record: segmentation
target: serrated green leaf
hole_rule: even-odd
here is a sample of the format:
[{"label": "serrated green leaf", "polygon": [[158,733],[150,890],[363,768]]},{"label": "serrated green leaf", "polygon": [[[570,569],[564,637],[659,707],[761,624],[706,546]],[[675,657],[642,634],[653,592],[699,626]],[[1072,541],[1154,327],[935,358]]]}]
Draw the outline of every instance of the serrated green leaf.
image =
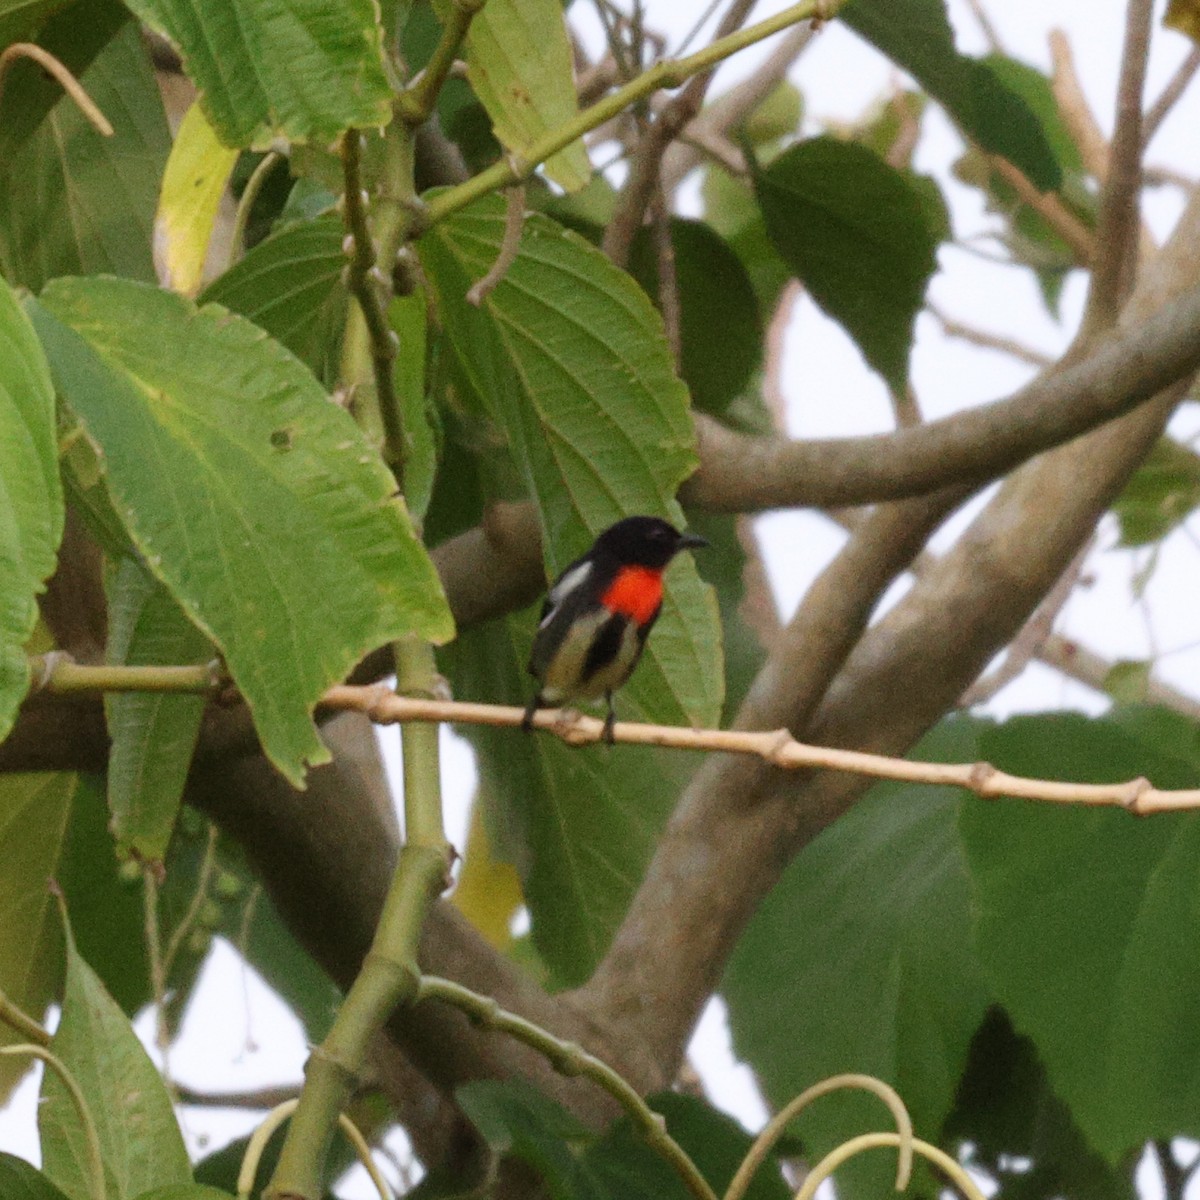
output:
[{"label": "serrated green leaf", "polygon": [[[971,894],[966,861],[957,833],[961,794],[944,788],[883,783],[798,855],[750,922],[731,959],[722,988],[729,1005],[731,1029],[738,1054],[754,1067],[771,1101],[779,1107],[808,1086],[838,1072],[861,1071],[890,1082],[903,1097],[918,1130],[936,1131],[949,1111],[972,1037],[991,999],[971,944]],[[878,1100],[847,1092],[814,1105],[794,1125],[817,1158],[855,1131],[878,1126]],[[961,718],[940,726],[913,751],[916,758],[931,761],[972,761],[982,723]],[[895,1167],[880,1158],[862,1163],[877,1182]],[[850,1186],[856,1175],[838,1175],[843,1186]],[[861,1181],[851,1194],[870,1194]]]},{"label": "serrated green leaf", "polygon": [[54,569],[64,521],[63,497],[57,462],[53,385],[45,358],[34,331],[9,285],[0,277],[0,741],[8,735],[28,685],[28,667],[25,648],[39,616],[35,598]]},{"label": "serrated green leaf", "polygon": [[[685,772],[695,764],[691,756],[623,746],[570,749],[555,738],[542,736],[514,739],[512,732],[476,726],[463,731],[475,747],[485,785],[481,794],[497,808],[488,813],[496,854],[517,865],[530,914],[534,943],[559,986],[577,985],[588,978],[610,943],[678,796]],[[464,632],[442,655],[443,666],[458,698],[519,705],[529,698],[525,669],[536,619],[536,609]],[[643,717],[621,692],[616,703],[624,715]]]},{"label": "serrated green leaf", "polygon": [[[756,295],[744,266],[729,245],[708,224],[674,218],[670,225],[675,264],[680,333],[680,371],[696,407],[719,416],[745,388],[762,358],[763,328]],[[641,229],[632,244],[629,268],[656,307],[659,299],[658,259],[650,229]]]},{"label": "serrated green leaf", "polygon": [[[204,696],[136,692],[105,695],[105,710],[111,745],[107,778],[109,806],[119,854],[132,854],[143,862],[163,862],[174,829],[205,706]],[[215,651],[208,639],[190,622],[162,584],[134,559],[122,559],[109,591],[109,662],[125,665],[192,665],[212,660]]]},{"label": "serrated green leaf", "polygon": [[[492,266],[504,233],[504,204],[491,197],[439,225],[419,244],[423,262],[437,293],[438,311],[462,378],[478,407],[503,428],[528,492],[537,498],[549,576],[585,550],[596,534],[625,515],[650,512],[683,524],[674,491],[697,464],[686,390],[674,374],[659,319],[639,287],[587,242],[538,214],[526,219],[520,251],[500,283],[477,309],[464,299],[469,286]],[[691,556],[682,556],[670,569],[662,613],[640,667],[622,693],[653,720],[711,726],[721,707],[720,631],[713,596],[699,581]]]},{"label": "serrated green leaf", "polygon": [[62,1191],[56,1187],[40,1172],[30,1164],[10,1154],[0,1152],[0,1194],[7,1200],[69,1200]]},{"label": "serrated green leaf", "polygon": [[[1123,811],[1037,805],[971,803],[963,807],[961,829],[976,895],[978,949],[984,969],[1019,1031],[1033,1039],[1055,1092],[1067,1103],[1090,1144],[1112,1163],[1147,1139],[1200,1133],[1200,1083],[1193,1068],[1200,1048],[1200,917],[1195,902],[1195,865],[1200,855],[1200,815],[1189,813],[1136,821]],[[1012,719],[981,738],[981,755],[1003,769],[1036,777],[1112,783],[1144,775],[1161,787],[1195,787],[1200,779],[1194,724],[1165,711],[1147,709],[1114,720],[1057,714]]]},{"label": "serrated green leaf", "polygon": [[167,37],[179,49],[189,78],[197,85],[206,114],[223,142],[229,147],[265,146],[274,136],[297,142],[328,143],[349,127],[375,128],[388,124],[392,95],[383,66],[382,35],[376,6],[369,0],[267,0],[239,6],[214,5],[204,0],[131,0],[129,6],[141,20]]},{"label": "serrated green leaf", "polygon": [[[70,1072],[83,1093],[96,1128],[111,1200],[134,1200],[151,1187],[191,1181],[190,1163],[166,1088],[128,1021],[89,966],[77,953],[68,928],[66,982],[61,1019],[50,1048]],[[67,1088],[55,1071],[44,1073],[38,1116],[44,1172],[74,1200],[90,1200],[85,1134]]]},{"label": "serrated green leaf", "polygon": [[[73,774],[46,774],[0,775],[0,842],[4,847],[4,869],[0,873],[0,989],[25,1012],[39,1020],[57,989],[61,972],[60,933],[47,882],[56,872],[77,780]],[[0,1056],[0,1105],[6,1100],[13,1087],[32,1064],[31,1060]],[[7,1026],[0,1024],[0,1046],[25,1040]]]},{"label": "serrated green leaf", "polygon": [[1061,171],[1039,120],[1027,103],[1001,79],[988,63],[961,55],[957,50],[943,0],[852,0],[838,11],[838,17],[916,79],[944,107],[966,136],[987,150],[1011,160],[1043,191],[1057,190],[1061,184]]},{"label": "serrated green leaf", "polygon": [[200,297],[203,303],[219,303],[253,321],[305,362],[321,381],[332,385],[338,372],[342,331],[345,323],[348,294],[342,279],[346,261],[342,246],[345,226],[336,214],[326,214],[288,225],[252,248],[243,258],[211,284]]},{"label": "serrated green leaf", "polygon": [[114,137],[104,137],[94,130],[70,97],[61,97],[28,140],[12,153],[0,175],[0,270],[10,281],[37,290],[49,279],[62,274],[109,272],[152,281],[151,232],[159,182],[170,143],[160,97],[138,27],[131,21],[108,43],[82,75],[81,84],[114,125]]},{"label": "serrated green leaf", "polygon": [[[568,123],[578,112],[570,45],[560,0],[489,0],[471,22],[465,44],[469,83],[491,118],[497,139],[519,156],[525,154],[541,136]],[[591,172],[584,141],[577,140],[545,162],[545,175],[567,191],[574,191],[587,183]]]},{"label": "serrated green leaf", "polygon": [[193,621],[218,646],[249,705],[269,757],[294,784],[302,781],[304,764],[328,758],[310,719],[317,698],[369,649],[412,632],[443,641],[453,628],[436,573],[393,493],[392,479],[344,410],[331,403],[306,368],[259,329],[216,305],[199,308],[170,293],[115,279],[56,280],[30,308],[49,356],[57,386],[103,453],[108,482],[123,519],[147,564]]},{"label": "serrated green leaf", "polygon": [[926,286],[936,267],[936,243],[919,196],[901,174],[862,146],[821,136],[796,145],[753,176],[768,235],[778,251],[823,310],[847,328],[868,361],[895,391],[905,387],[914,320],[922,305]]}]

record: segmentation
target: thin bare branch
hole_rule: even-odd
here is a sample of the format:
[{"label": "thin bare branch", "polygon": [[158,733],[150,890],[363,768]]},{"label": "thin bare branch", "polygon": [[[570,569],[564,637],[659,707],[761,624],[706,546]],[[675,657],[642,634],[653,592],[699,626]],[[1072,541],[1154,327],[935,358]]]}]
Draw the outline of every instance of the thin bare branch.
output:
[{"label": "thin bare branch", "polygon": [[661,186],[655,186],[650,208],[652,232],[658,276],[658,291],[659,309],[663,319],[667,343],[673,363],[679,369],[682,352],[682,323],[675,254],[671,231],[671,219]]},{"label": "thin bare branch", "polygon": [[524,185],[518,184],[506,190],[506,207],[505,228],[497,257],[485,275],[475,282],[466,294],[466,300],[477,308],[483,300],[502,280],[518,254],[522,235],[526,193]]},{"label": "thin bare branch", "polygon": [[995,155],[988,155],[989,164],[1016,192],[1021,201],[1037,212],[1070,247],[1080,265],[1085,266],[1091,263],[1095,255],[1097,239],[1082,221],[1072,213],[1055,193],[1042,193],[1019,168],[1005,158]]},{"label": "thin bare branch", "polygon": [[1149,144],[1165,119],[1190,85],[1200,67],[1200,46],[1194,46],[1158,98],[1145,114],[1142,123],[1142,141],[1143,149]]},{"label": "thin bare branch", "polygon": [[1050,32],[1048,40],[1053,65],[1052,88],[1061,114],[1080,152],[1085,169],[1098,180],[1103,181],[1107,177],[1109,151],[1108,142],[1100,128],[1084,94],[1074,62],[1073,52],[1069,40],[1061,30],[1055,29]]},{"label": "thin bare branch", "polygon": [[[1138,816],[1200,808],[1200,789],[1159,789],[1143,778],[1111,784],[1088,784],[1035,779],[1012,775],[984,762],[961,764],[929,763],[802,743],[793,738],[786,728],[767,731],[721,730],[616,722],[613,740],[622,744],[740,754],[758,758],[777,768],[788,770],[824,769],[904,782],[943,785],[966,789],[983,798],[1009,797],[1058,804],[1122,807]],[[443,722],[519,728],[525,711],[518,707],[431,700],[400,696],[381,684],[366,688],[339,685],[326,691],[322,705],[360,712],[376,723]],[[603,720],[564,710],[543,710],[534,716],[534,727],[554,734],[571,747],[599,745],[605,737]]]},{"label": "thin bare branch", "polygon": [[1141,161],[1143,145],[1142,128],[1142,99],[1149,48],[1153,0],[1130,0],[1127,8],[1125,42],[1118,85],[1116,117],[1096,236],[1097,253],[1094,258],[1092,280],[1080,335],[1085,338],[1114,324],[1133,287],[1136,274],[1140,218]]},{"label": "thin bare branch", "polygon": [[931,301],[926,301],[926,309],[938,322],[947,336],[954,337],[974,345],[1004,353],[1036,367],[1045,368],[1054,361],[1052,356],[1028,346],[1016,339],[982,330],[953,318]]}]

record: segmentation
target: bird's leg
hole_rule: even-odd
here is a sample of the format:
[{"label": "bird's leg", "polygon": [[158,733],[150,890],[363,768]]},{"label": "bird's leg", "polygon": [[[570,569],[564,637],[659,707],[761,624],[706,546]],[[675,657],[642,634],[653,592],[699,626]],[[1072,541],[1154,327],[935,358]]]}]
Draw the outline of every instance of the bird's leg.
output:
[{"label": "bird's leg", "polygon": [[541,705],[541,696],[539,692],[529,700],[522,719],[521,728],[527,733],[533,732],[533,721],[536,712]]},{"label": "bird's leg", "polygon": [[613,745],[615,741],[615,711],[613,701],[613,694],[610,689],[605,694],[608,709],[602,733],[602,740],[608,745]]}]

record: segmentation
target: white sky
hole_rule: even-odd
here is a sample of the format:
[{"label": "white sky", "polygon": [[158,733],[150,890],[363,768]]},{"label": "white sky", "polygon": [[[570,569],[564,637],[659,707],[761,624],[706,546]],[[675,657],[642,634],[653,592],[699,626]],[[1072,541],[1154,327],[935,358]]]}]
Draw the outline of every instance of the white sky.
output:
[{"label": "white sky", "polygon": [[[223,943],[217,943],[171,1060],[174,1076],[196,1088],[240,1089],[300,1080],[305,1051],[300,1029],[290,1014]],[[1056,628],[1110,657],[1144,657],[1154,649],[1170,652],[1200,639],[1196,614],[1197,548],[1185,533],[1168,540],[1144,610],[1133,603],[1129,586],[1134,556],[1107,551],[1114,533],[1106,527],[1088,570],[1095,583],[1071,599]],[[789,331],[785,374],[789,430],[796,436],[846,435],[891,428],[891,414],[883,386],[865,367],[846,335],[807,302],[800,303]],[[1074,277],[1066,287],[1061,327],[1047,316],[1029,273],[992,265],[949,245],[942,250],[930,295],[941,308],[963,321],[1054,353],[1068,343],[1083,302],[1083,279]],[[1048,71],[1047,31],[1058,26],[1068,32],[1084,89],[1103,128],[1109,130],[1125,5],[1084,0],[1011,0],[987,5],[1007,52]],[[1006,357],[945,338],[933,318],[920,317],[912,377],[924,413],[930,418],[1006,395],[1030,377],[1030,369]],[[808,48],[791,75],[806,94],[808,132],[817,132],[823,120],[854,120],[898,78],[894,68],[835,22]],[[807,513],[777,513],[758,519],[772,586],[784,620],[841,544],[841,536],[826,519]],[[747,1072],[733,1063],[720,1004],[714,1002],[702,1021],[691,1050],[718,1103],[752,1126],[761,1123],[763,1111]],[[961,146],[939,110],[928,115],[915,164],[943,182],[958,239],[993,228],[977,194],[948,178]],[[1098,709],[1103,699],[1044,668],[1033,667],[997,697],[991,708],[998,713],[1070,706]],[[1164,125],[1151,148],[1147,162],[1195,174],[1200,88],[1195,86]],[[444,733],[449,831],[457,846],[465,845],[466,816],[475,780],[469,752],[460,740]],[[0,1117],[0,1148],[38,1162],[34,1117],[38,1071],[30,1074]],[[183,1117],[192,1149],[213,1149],[256,1124],[256,1114],[190,1109]],[[1156,97],[1191,45],[1180,35],[1156,28],[1146,95]],[[674,46],[701,5],[677,0],[648,0],[649,26],[667,31]],[[1184,649],[1161,660],[1160,676],[1187,689],[1200,671],[1200,651]],[[1168,231],[1181,205],[1179,191],[1165,187],[1149,198],[1145,215],[1158,234]],[[949,0],[961,49],[983,53],[985,45],[965,0]],[[757,47],[721,70],[713,95],[750,70],[767,49]],[[374,1195],[361,1171],[342,1191],[347,1200]],[[398,759],[398,733],[383,733],[390,766]],[[1188,413],[1177,422],[1178,431],[1194,433],[1200,423]],[[756,19],[785,6],[774,0],[757,6]],[[586,28],[591,10],[578,1],[572,9]],[[151,1023],[143,1016],[137,1027],[145,1036]]]}]

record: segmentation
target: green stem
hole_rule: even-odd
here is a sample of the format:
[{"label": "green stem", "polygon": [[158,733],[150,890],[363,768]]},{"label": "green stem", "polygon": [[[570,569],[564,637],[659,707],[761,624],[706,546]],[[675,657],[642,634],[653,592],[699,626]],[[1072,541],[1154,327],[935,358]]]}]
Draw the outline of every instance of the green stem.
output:
[{"label": "green stem", "polygon": [[107,1200],[107,1186],[100,1141],[95,1123],[79,1084],[63,1062],[44,1046],[32,1044],[20,1044],[1,1048],[0,1055],[27,1055],[40,1059],[59,1076],[67,1090],[76,1111],[83,1130],[87,1147],[89,1189],[92,1200]]},{"label": "green stem", "polygon": [[10,999],[4,992],[0,989],[0,1022],[4,1023],[28,1041],[44,1047],[50,1046],[52,1035]]},{"label": "green stem", "polygon": [[452,981],[424,975],[419,981],[416,1003],[436,999],[457,1007],[483,1028],[507,1033],[544,1055],[554,1069],[565,1075],[586,1077],[608,1092],[629,1115],[647,1141],[674,1169],[689,1192],[697,1200],[717,1200],[716,1195],[686,1151],[668,1134],[661,1116],[653,1111],[631,1085],[612,1068],[574,1043],[564,1041],[522,1017],[501,1008],[494,999],[474,992]]},{"label": "green stem", "polygon": [[660,62],[627,84],[606,96],[568,122],[538,139],[519,160],[508,156],[462,184],[440,193],[429,201],[418,221],[418,231],[422,232],[484,195],[522,181],[530,176],[537,166],[582,136],[612,119],[629,106],[661,89],[678,87],[692,76],[706,70],[737,52],[805,19],[830,17],[840,5],[840,0],[804,0],[769,18],[716,40],[700,51],[680,59]]},{"label": "green stem", "polygon": [[192,666],[146,666],[88,665],[76,663],[61,653],[54,652],[46,655],[33,655],[28,659],[33,682],[32,691],[45,691],[55,694],[101,691],[114,692],[205,693],[216,690],[222,684],[222,669],[218,661]]},{"label": "green stem", "polygon": [[257,165],[248,180],[239,199],[230,241],[229,267],[241,259],[245,251],[244,240],[251,211],[267,178],[276,165],[286,161],[286,156],[278,151],[270,150]]},{"label": "green stem", "polygon": [[438,95],[444,85],[473,18],[483,7],[485,0],[452,0],[440,40],[431,58],[412,85],[399,95],[396,106],[398,115],[407,126],[414,129],[424,123],[431,114]]}]

